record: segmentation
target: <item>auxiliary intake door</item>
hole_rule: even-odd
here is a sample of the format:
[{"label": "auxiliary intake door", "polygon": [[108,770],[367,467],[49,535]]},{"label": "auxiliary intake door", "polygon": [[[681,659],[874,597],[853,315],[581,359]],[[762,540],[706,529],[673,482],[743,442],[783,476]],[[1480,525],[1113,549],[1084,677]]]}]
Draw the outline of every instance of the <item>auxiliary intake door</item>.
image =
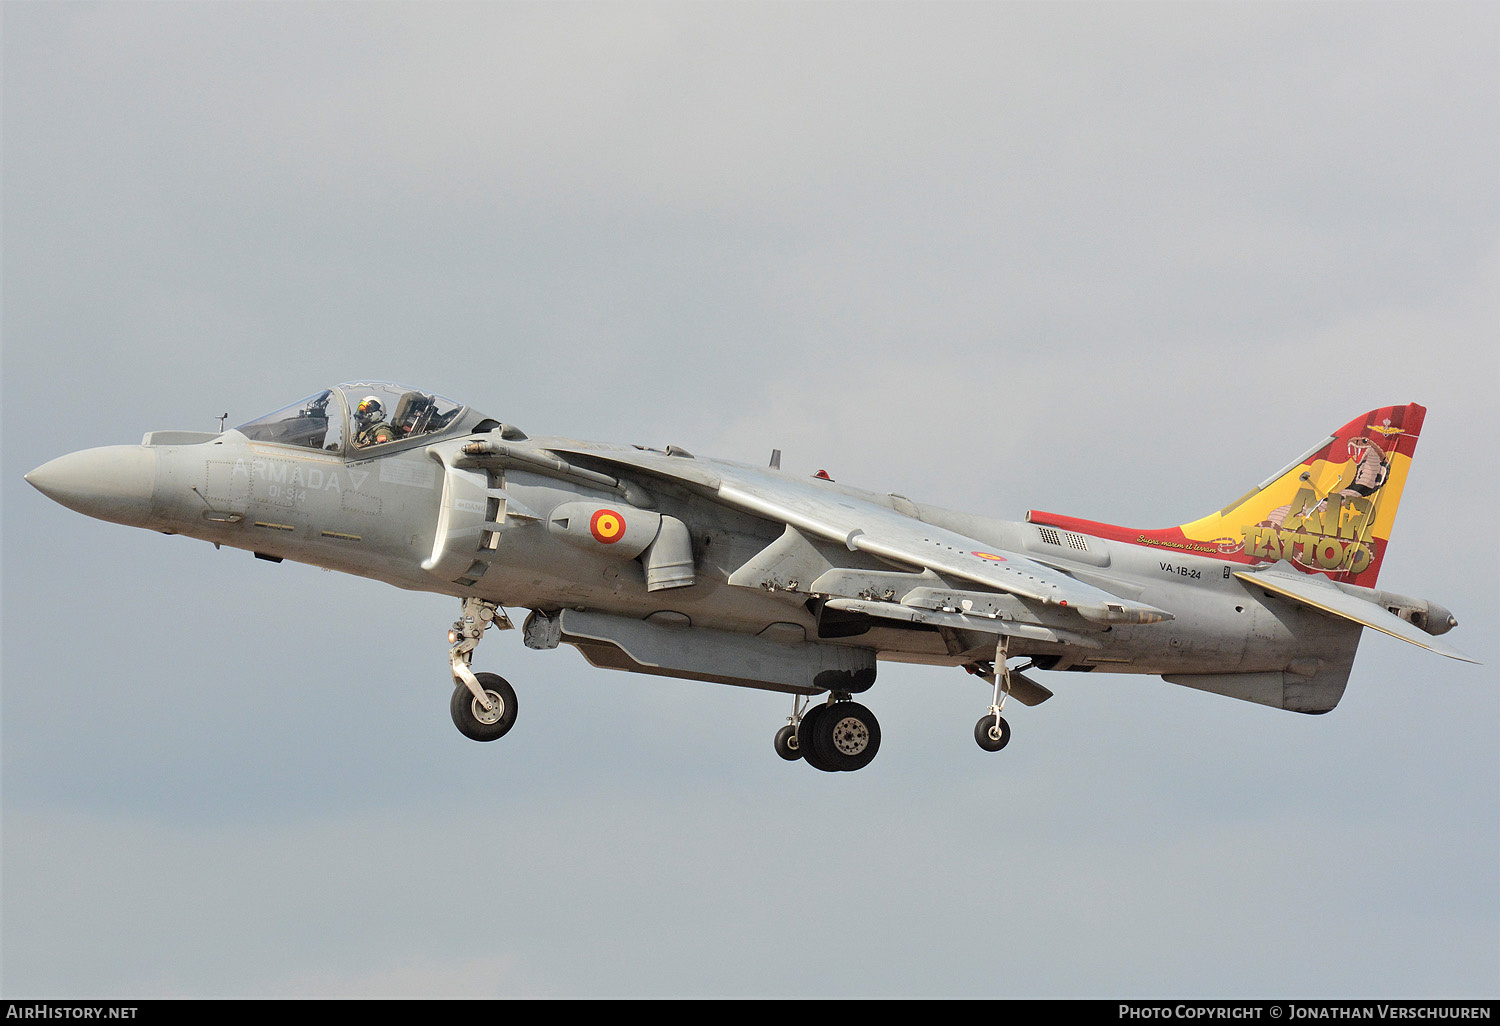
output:
[{"label": "auxiliary intake door", "polygon": [[504,492],[498,482],[492,487],[491,475],[485,471],[457,467],[452,464],[453,455],[433,454],[444,466],[444,484],[432,554],[422,565],[423,569],[444,581],[472,587],[489,570],[489,558],[498,540],[499,522],[503,519],[505,502]]}]

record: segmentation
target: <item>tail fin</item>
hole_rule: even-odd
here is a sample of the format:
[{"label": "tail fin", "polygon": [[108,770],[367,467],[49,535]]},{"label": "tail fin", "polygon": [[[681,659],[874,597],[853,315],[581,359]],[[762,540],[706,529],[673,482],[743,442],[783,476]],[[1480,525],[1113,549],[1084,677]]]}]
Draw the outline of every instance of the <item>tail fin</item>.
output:
[{"label": "tail fin", "polygon": [[1418,404],[1379,408],[1349,422],[1292,464],[1217,512],[1175,528],[1139,531],[1033,511],[1027,514],[1028,521],[1120,541],[1254,565],[1286,560],[1304,572],[1325,574],[1336,580],[1368,587],[1375,584],[1426,410]]}]

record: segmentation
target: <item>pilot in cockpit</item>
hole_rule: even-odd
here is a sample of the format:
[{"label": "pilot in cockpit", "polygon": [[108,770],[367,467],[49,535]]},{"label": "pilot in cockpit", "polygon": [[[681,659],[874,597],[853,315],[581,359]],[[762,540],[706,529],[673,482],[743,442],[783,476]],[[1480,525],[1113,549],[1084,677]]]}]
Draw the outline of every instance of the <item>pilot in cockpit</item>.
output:
[{"label": "pilot in cockpit", "polygon": [[385,419],[383,405],[374,395],[366,397],[357,404],[354,414],[355,428],[352,444],[360,448],[392,441],[399,437],[397,431]]}]

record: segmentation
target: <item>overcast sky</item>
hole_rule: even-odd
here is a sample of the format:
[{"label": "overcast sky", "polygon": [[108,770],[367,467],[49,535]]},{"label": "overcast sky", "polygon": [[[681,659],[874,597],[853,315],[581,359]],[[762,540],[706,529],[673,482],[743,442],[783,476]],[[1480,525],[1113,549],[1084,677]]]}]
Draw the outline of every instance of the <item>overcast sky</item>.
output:
[{"label": "overcast sky", "polygon": [[[8,3],[3,15],[3,938],[0,990],[7,997],[424,996],[1495,997],[1500,990],[1500,720],[1495,412],[1500,406],[1500,9],[1482,4],[733,4]],[[881,716],[883,750],[863,772],[824,775],[772,753],[791,701],[777,694],[593,670],[575,650],[527,651],[516,635],[488,635],[476,662],[517,686],[520,722],[503,742],[479,746],[452,729],[445,639],[456,601],[81,518],[24,485],[22,473],[62,453],[161,430],[242,423],[341,380],[393,379],[452,396],[524,429],[763,461],[780,447],[784,468],[1016,520],[1032,507],[1145,528],[1181,523],[1218,508],[1366,409],[1414,400],[1430,408],[1380,586],[1449,605],[1475,667],[1367,635],[1341,707],[1309,718],[1132,676],[1040,674],[1057,697],[1012,715],[1013,743],[991,756],[971,740],[989,690],[961,671],[885,664],[867,703]]]}]

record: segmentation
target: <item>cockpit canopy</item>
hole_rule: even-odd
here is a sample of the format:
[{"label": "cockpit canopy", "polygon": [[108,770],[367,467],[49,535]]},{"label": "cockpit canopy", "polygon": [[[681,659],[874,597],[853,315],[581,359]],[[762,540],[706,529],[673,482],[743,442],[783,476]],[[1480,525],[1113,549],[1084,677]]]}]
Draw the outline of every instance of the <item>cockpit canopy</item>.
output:
[{"label": "cockpit canopy", "polygon": [[467,407],[440,396],[388,382],[351,382],[321,392],[237,428],[250,439],[337,453],[356,453],[420,439],[427,440],[471,429],[481,418]]}]

